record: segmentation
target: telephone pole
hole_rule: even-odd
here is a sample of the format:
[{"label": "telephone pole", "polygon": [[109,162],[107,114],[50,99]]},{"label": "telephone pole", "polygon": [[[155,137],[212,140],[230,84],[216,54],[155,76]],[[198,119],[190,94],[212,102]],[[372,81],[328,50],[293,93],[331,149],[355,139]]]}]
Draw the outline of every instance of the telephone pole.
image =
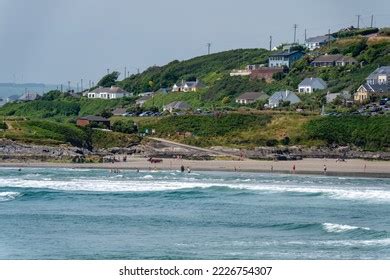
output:
[{"label": "telephone pole", "polygon": [[374,16],[375,15],[371,15],[371,26],[370,24],[371,28],[373,28]]},{"label": "telephone pole", "polygon": [[298,28],[297,24],[294,24],[293,29],[294,27],[294,41],[293,41],[295,45],[296,41],[296,36],[297,26]]},{"label": "telephone pole", "polygon": [[70,86],[71,82],[69,80],[68,82],[68,90],[70,93]]},{"label": "telephone pole", "polygon": [[211,49],[211,43],[207,43],[208,51],[208,55],[210,55]]},{"label": "telephone pole", "polygon": [[81,92],[83,92],[83,79],[80,80],[81,84],[80,82],[81,86]]},{"label": "telephone pole", "polygon": [[126,79],[127,69],[127,67],[125,65],[124,72],[124,79]]},{"label": "telephone pole", "polygon": [[269,49],[270,52],[272,49],[272,36],[270,36]]},{"label": "telephone pole", "polygon": [[306,43],[307,37],[307,32],[306,28],[304,32],[305,41]]},{"label": "telephone pole", "polygon": [[330,29],[328,29],[328,46],[330,50],[331,41],[330,38]]},{"label": "telephone pole", "polygon": [[356,15],[358,19],[358,30],[360,27],[360,19],[361,15]]}]

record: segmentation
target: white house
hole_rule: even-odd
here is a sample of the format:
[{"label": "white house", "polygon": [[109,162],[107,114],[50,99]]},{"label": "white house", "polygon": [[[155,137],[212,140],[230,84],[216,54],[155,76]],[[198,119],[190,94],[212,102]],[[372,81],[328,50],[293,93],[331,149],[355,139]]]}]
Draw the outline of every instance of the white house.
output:
[{"label": "white house", "polygon": [[241,104],[249,104],[254,103],[260,100],[264,100],[268,99],[268,95],[264,94],[266,93],[252,92],[248,92],[244,93],[236,98],[236,103]]},{"label": "white house", "polygon": [[190,105],[183,101],[175,101],[173,102],[168,104],[164,106],[163,107],[163,111],[169,111],[171,114],[174,111],[186,111],[191,109]]},{"label": "white house", "polygon": [[199,89],[203,87],[203,85],[198,79],[195,81],[184,81],[183,79],[181,83],[174,84],[174,85],[172,88],[172,92],[195,92]]},{"label": "white house", "polygon": [[313,37],[306,39],[305,44],[306,47],[310,50],[314,50],[322,46],[327,44],[330,41],[332,41],[336,39],[332,36],[325,35],[323,36],[319,36]]},{"label": "white house", "polygon": [[327,88],[327,84],[326,83],[323,79],[319,78],[315,78],[311,77],[312,78],[305,78],[298,86],[298,92],[301,93],[311,93],[317,90],[322,90]]},{"label": "white house", "polygon": [[88,92],[86,96],[89,98],[94,99],[115,99],[122,98],[127,96],[131,96],[134,95],[126,91],[119,87],[111,86],[110,88],[106,87],[108,88],[100,87],[95,89],[90,92]]},{"label": "white house", "polygon": [[383,66],[378,68],[368,76],[366,80],[368,84],[386,84],[390,83],[390,66]]},{"label": "white house", "polygon": [[268,105],[267,107],[272,108],[276,108],[280,106],[280,103],[287,101],[291,102],[290,103],[290,105],[295,104],[301,102],[300,98],[293,92],[289,91],[290,90],[286,90],[284,91],[280,91],[276,92],[269,98]]}]

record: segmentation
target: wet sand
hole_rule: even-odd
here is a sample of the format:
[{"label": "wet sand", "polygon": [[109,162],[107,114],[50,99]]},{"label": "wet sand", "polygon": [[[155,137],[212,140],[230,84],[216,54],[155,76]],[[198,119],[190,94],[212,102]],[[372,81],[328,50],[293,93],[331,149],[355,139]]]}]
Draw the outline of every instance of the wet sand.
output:
[{"label": "wet sand", "polygon": [[185,167],[186,173],[188,168],[195,171],[219,171],[242,172],[265,172],[307,174],[325,174],[331,176],[346,176],[377,177],[390,178],[390,161],[368,161],[356,159],[338,162],[334,159],[305,159],[298,161],[267,161],[245,160],[241,161],[227,160],[198,161],[194,160],[168,159],[164,159],[163,162],[154,164],[148,162],[146,158],[138,158],[128,157],[126,162],[104,163],[85,163],[81,164],[69,163],[41,162],[0,162],[0,167],[35,167],[58,168],[92,168],[146,170],[179,170],[181,166]]}]

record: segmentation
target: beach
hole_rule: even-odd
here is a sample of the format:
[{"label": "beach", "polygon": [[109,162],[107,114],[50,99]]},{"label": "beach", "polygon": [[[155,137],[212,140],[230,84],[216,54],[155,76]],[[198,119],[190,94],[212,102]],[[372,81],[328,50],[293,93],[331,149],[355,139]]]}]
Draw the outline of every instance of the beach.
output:
[{"label": "beach", "polygon": [[[250,160],[246,159],[241,161],[235,160],[211,160],[207,161],[175,159],[165,159],[160,163],[150,163],[147,158],[133,157],[127,157],[126,163],[122,161],[113,163],[71,163],[43,162],[35,161],[25,162],[17,161],[1,162],[0,167],[17,167],[21,168],[25,167],[66,168],[92,168],[111,169],[154,170],[179,170],[183,165],[186,172],[191,171],[222,171],[239,172],[284,173],[307,174],[319,175],[325,174],[331,176],[350,176],[390,178],[390,161],[369,161],[357,159],[353,159],[344,161],[338,161],[335,159],[312,159],[306,158],[302,160],[294,161],[266,161]],[[115,157],[122,160],[122,156]]]}]

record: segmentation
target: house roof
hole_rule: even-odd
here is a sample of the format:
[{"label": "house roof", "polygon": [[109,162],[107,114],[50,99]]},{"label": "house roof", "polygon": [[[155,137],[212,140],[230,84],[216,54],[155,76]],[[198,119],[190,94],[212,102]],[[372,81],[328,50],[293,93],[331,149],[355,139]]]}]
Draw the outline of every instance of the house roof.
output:
[{"label": "house roof", "polygon": [[301,101],[299,97],[293,92],[288,90],[284,90],[286,91],[280,91],[276,92],[269,98],[269,102],[272,103],[278,103],[281,101],[290,101],[291,104],[299,103]]},{"label": "house roof", "polygon": [[127,110],[126,108],[117,108],[113,110],[112,113],[112,114],[118,116],[119,114],[119,116],[124,114],[128,111]]},{"label": "house roof", "polygon": [[191,108],[186,102],[182,101],[174,101],[174,102],[167,104],[167,105],[163,107],[168,110],[187,110]]},{"label": "house roof", "polygon": [[128,94],[128,92],[119,87],[112,86],[110,87],[100,87],[95,89],[89,92],[94,93],[119,93]]},{"label": "house roof", "polygon": [[240,100],[265,100],[269,98],[270,97],[266,94],[262,92],[261,93],[257,92],[247,92],[240,95],[240,96],[235,99]]},{"label": "house roof", "polygon": [[142,102],[144,102],[150,99],[150,97],[151,99],[153,95],[145,95],[141,97],[136,100],[137,103]]},{"label": "house roof", "polygon": [[[322,36],[317,36],[309,38],[306,39],[306,43],[315,43],[328,42],[329,38],[328,35],[324,35]],[[334,40],[335,38],[332,36],[330,36],[330,40]]]},{"label": "house roof", "polygon": [[88,116],[80,117],[77,119],[84,120],[99,122],[109,122],[109,119],[103,118],[105,117],[97,116],[90,115]]},{"label": "house roof", "polygon": [[327,86],[326,82],[322,79],[320,78],[316,78],[310,77],[312,78],[305,78],[299,85],[299,87],[304,87],[321,88],[326,88]]},{"label": "house roof", "polygon": [[348,62],[357,63],[357,60],[349,56],[344,56],[341,58],[336,60],[337,63],[337,61]]},{"label": "house roof", "polygon": [[377,79],[378,75],[390,75],[390,66],[383,66],[378,68],[368,76],[367,79]]},{"label": "house roof", "polygon": [[205,86],[198,80],[194,81],[183,81],[179,83],[174,84],[178,87],[182,87],[186,86],[190,88],[194,88],[195,87],[199,88]]},{"label": "house roof", "polygon": [[31,101],[36,99],[42,96],[38,95],[40,94],[34,93],[26,93],[24,94],[18,98],[19,100],[26,101]]},{"label": "house roof", "polygon": [[303,53],[300,51],[280,51],[282,52],[278,52],[270,55],[270,57],[288,57],[294,54],[299,53]]},{"label": "house roof", "polygon": [[340,54],[331,54],[329,55],[322,55],[316,58],[313,62],[326,62],[326,63],[330,62],[334,62],[341,59],[344,56]]},{"label": "house roof", "polygon": [[339,95],[342,99],[347,100],[351,98],[351,94],[348,92],[334,93],[330,93],[328,92],[326,96],[326,99],[327,103],[330,103],[333,102]]},{"label": "house roof", "polygon": [[390,84],[371,84],[365,83],[359,88],[363,87],[367,92],[374,93],[390,93]]}]

